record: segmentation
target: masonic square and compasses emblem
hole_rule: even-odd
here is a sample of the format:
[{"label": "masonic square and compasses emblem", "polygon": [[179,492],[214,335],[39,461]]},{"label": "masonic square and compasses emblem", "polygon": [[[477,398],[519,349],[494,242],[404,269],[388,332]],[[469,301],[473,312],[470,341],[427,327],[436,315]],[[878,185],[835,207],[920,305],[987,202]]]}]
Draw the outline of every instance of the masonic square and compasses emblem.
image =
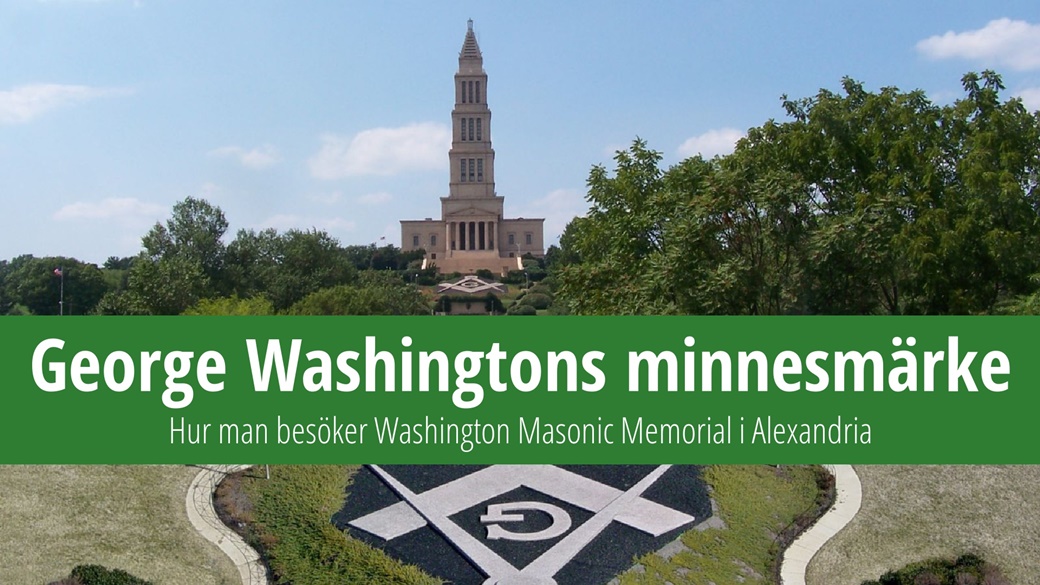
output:
[{"label": "masonic square and compasses emblem", "polygon": [[429,573],[453,583],[482,585],[604,583],[630,566],[635,556],[659,549],[687,529],[711,516],[710,500],[697,466],[564,466],[542,465],[445,466],[369,466],[358,472],[344,508],[332,519],[335,524],[404,562],[420,566]]}]

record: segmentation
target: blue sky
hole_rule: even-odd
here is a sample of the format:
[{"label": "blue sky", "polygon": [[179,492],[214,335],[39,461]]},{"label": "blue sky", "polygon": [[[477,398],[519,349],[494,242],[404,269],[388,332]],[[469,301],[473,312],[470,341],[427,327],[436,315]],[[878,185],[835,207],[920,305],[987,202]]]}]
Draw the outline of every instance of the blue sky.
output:
[{"label": "blue sky", "polygon": [[399,220],[439,216],[439,197],[447,195],[452,81],[468,18],[473,18],[488,75],[498,195],[505,195],[507,216],[546,217],[546,246],[555,242],[566,221],[585,210],[584,185],[592,164],[609,164],[613,152],[641,136],[671,164],[699,151],[708,156],[727,152],[746,129],[783,116],[779,96],[805,97],[822,87],[837,89],[843,76],[852,76],[874,89],[884,86],[926,90],[939,103],[958,98],[962,73],[990,68],[1002,73],[1010,95],[1020,95],[1031,109],[1040,109],[1040,5],[1030,2],[653,2],[360,2],[137,0],[0,0],[0,259],[22,254],[74,256],[91,262],[138,253],[141,236],[181,198],[199,195],[220,206],[230,221],[229,241],[239,228],[323,228],[344,244],[399,243]]}]

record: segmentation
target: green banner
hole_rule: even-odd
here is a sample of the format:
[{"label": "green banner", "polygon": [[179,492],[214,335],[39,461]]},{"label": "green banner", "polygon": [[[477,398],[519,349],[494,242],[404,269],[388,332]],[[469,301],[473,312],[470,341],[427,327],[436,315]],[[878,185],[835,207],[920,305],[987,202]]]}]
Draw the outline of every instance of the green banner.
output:
[{"label": "green banner", "polygon": [[190,463],[210,461],[269,463],[973,463],[1040,463],[1031,424],[1040,410],[1040,365],[1034,340],[1040,321],[1034,318],[944,317],[541,317],[537,318],[271,317],[5,318],[0,363],[0,463]]}]

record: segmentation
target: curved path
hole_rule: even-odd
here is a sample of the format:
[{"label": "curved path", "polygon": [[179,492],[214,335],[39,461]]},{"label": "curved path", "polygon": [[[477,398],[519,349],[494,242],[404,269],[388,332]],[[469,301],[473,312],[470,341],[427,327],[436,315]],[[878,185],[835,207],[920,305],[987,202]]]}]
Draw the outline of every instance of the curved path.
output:
[{"label": "curved path", "polygon": [[186,507],[189,520],[201,535],[218,546],[231,560],[238,570],[244,585],[268,585],[266,571],[256,551],[245,542],[219,519],[213,506],[213,494],[221,479],[227,474],[251,467],[250,465],[206,465],[202,469],[189,486],[186,498]]},{"label": "curved path", "polygon": [[826,468],[835,476],[835,504],[811,527],[797,538],[785,551],[781,564],[781,585],[805,585],[805,577],[807,566],[815,554],[834,536],[849,523],[860,509],[862,498],[862,487],[858,476],[851,465],[827,465]]}]

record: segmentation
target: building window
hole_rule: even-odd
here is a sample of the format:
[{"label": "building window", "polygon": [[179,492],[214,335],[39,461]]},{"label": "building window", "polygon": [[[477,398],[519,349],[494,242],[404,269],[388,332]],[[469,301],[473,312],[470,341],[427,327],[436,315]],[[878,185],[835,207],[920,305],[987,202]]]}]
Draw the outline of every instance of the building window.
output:
[{"label": "building window", "polygon": [[477,159],[477,182],[484,182],[483,171],[483,165],[484,159],[480,158],[481,159]]},{"label": "building window", "polygon": [[460,84],[458,100],[461,103],[465,103],[465,95],[466,81],[460,81]]},{"label": "building window", "polygon": [[431,260],[436,260],[437,256],[436,253],[431,254]]},{"label": "building window", "polygon": [[430,237],[430,243],[431,247],[436,246],[437,244],[437,235],[435,234],[431,234]]},{"label": "building window", "polygon": [[469,181],[472,182],[475,180],[475,159],[470,158],[469,161]]},{"label": "building window", "polygon": [[476,122],[476,141],[482,141],[482,119],[477,117]]},{"label": "building window", "polygon": [[480,81],[476,81],[475,84],[475,103],[481,103],[481,96]]},{"label": "building window", "polygon": [[509,252],[509,257],[511,258],[515,257],[514,253],[513,252]]},{"label": "building window", "polygon": [[533,237],[531,233],[526,233],[525,236],[525,243],[527,246],[531,246],[533,242]]},{"label": "building window", "polygon": [[473,118],[469,118],[468,127],[469,133],[469,137],[467,138],[471,141],[474,140],[474,120]]},{"label": "building window", "polygon": [[460,182],[466,182],[466,159],[460,159]]},{"label": "building window", "polygon": [[413,235],[413,247],[418,248],[419,246],[419,235]]},{"label": "building window", "polygon": [[459,140],[464,141],[466,140],[466,118],[460,118]]},{"label": "building window", "polygon": [[509,233],[508,236],[508,244],[511,246],[515,245],[515,234],[513,233]]},{"label": "building window", "polygon": [[474,103],[474,98],[473,100],[474,92],[474,82],[469,80],[468,85],[469,99],[468,103]]}]

